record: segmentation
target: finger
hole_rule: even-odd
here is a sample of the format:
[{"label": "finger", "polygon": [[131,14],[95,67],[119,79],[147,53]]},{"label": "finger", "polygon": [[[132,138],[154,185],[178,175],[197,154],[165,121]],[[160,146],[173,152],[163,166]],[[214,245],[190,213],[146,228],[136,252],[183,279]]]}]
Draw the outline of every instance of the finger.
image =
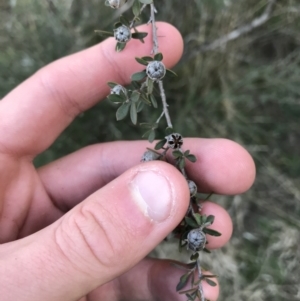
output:
[{"label": "finger", "polygon": [[206,235],[207,240],[207,244],[206,248],[211,250],[223,247],[230,239],[233,231],[232,221],[228,213],[224,208],[217,204],[212,202],[203,202],[202,207],[201,214],[206,216],[213,215],[215,218],[213,224],[207,228],[215,230],[221,234],[221,236],[217,237],[216,236]]},{"label": "finger", "polygon": [[[129,271],[121,276],[121,277],[100,287],[89,295],[89,300],[94,301],[94,300],[129,301],[136,301],[145,300],[150,301],[163,300],[186,301],[185,295],[181,295],[175,290],[180,278],[185,272],[175,266],[176,262],[167,260],[161,260],[146,258]],[[204,281],[202,282],[205,298],[208,300],[213,301],[217,300],[219,293],[219,285],[214,287],[210,286]],[[216,279],[212,280],[218,284]],[[211,273],[205,272],[206,275]]]},{"label": "finger", "polygon": [[[68,126],[75,116],[91,107],[108,94],[107,81],[115,81],[121,84],[129,83],[131,74],[143,69],[143,66],[137,63],[134,58],[149,55],[152,47],[151,34],[145,40],[145,45],[137,40],[130,41],[124,51],[120,53],[114,52],[115,40],[111,38],[89,49],[59,60],[43,68],[5,97],[0,104],[0,145],[3,151],[19,155],[35,155],[48,148],[60,133]],[[158,23],[160,51],[164,53],[164,61],[167,67],[171,67],[180,59],[183,48],[182,38],[177,30],[171,25],[164,23]],[[138,29],[142,31],[149,31],[149,27],[145,25]]]},{"label": "finger", "polygon": [[173,166],[162,162],[151,162],[132,168],[104,187],[90,196],[83,202],[71,210],[55,223],[41,231],[18,241],[2,245],[0,258],[1,300],[34,300],[50,301],[55,300],[73,301],[79,299],[101,285],[108,282],[127,271],[143,258],[181,221],[188,207],[189,193],[188,187],[184,178]]},{"label": "finger", "polygon": [[[64,210],[71,208],[87,196],[107,183],[140,161],[141,156],[147,147],[152,146],[146,141],[136,141],[134,142],[120,142],[108,143],[90,146],[47,165],[43,167],[39,170],[39,174],[47,191],[58,207]],[[255,176],[255,166],[253,160],[247,151],[239,145],[229,140],[223,139],[203,139],[195,138],[191,139],[187,138],[184,143],[184,149],[189,149],[197,158],[197,162],[193,163],[187,164],[188,173],[190,178],[197,183],[199,191],[203,192],[230,195],[239,194],[248,190],[253,183]]]}]

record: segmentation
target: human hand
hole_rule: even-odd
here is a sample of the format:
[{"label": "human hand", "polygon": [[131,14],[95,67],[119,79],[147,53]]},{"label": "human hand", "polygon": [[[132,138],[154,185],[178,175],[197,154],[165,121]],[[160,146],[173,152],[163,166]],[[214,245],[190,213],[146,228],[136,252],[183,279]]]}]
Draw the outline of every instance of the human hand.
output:
[{"label": "human hand", "polygon": [[[36,170],[32,163],[34,157],[48,148],[77,115],[91,107],[108,94],[107,80],[127,84],[132,73],[139,70],[140,65],[132,60],[132,56],[142,56],[151,51],[151,41],[147,38],[145,45],[135,41],[130,42],[123,53],[114,53],[114,41],[110,39],[99,45],[57,61],[39,71],[5,97],[0,103],[0,240],[0,293],[2,301],[27,301],[123,300],[185,300],[184,296],[177,295],[175,288],[182,272],[165,260],[143,259],[181,221],[188,207],[189,193],[185,180],[174,167],[163,162],[152,162],[137,164],[148,143],[147,141],[105,143],[87,147]],[[190,176],[197,184],[200,191],[224,194],[237,194],[246,191],[253,183],[255,172],[253,161],[248,153],[236,143],[222,139],[185,139],[185,147],[192,150],[199,160],[187,166]],[[178,61],[182,53],[182,40],[179,33],[169,24],[157,23],[161,37],[160,46],[165,58],[165,63],[169,68]],[[204,202],[203,213],[215,215],[216,219],[212,228],[223,233],[221,237],[209,237],[209,249],[222,247],[231,237],[232,225],[229,216],[223,208],[211,202]],[[219,288],[207,286],[203,283],[205,294],[209,300],[216,300]]]}]

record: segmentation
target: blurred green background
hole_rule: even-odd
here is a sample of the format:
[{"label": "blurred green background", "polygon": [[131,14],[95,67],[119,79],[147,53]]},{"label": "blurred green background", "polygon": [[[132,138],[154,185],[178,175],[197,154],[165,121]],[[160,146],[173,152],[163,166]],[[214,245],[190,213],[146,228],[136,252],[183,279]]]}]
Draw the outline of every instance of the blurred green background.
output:
[{"label": "blurred green background", "polygon": [[[185,55],[175,69],[179,77],[165,82],[173,123],[183,136],[224,137],[234,140],[243,145],[254,157],[257,167],[257,179],[252,189],[244,195],[232,197],[214,196],[214,200],[226,207],[232,217],[235,228],[233,238],[227,246],[204,258],[205,264],[219,276],[222,285],[220,300],[228,301],[253,300],[300,300],[300,162],[299,158],[300,136],[300,0],[277,0],[269,18],[263,25],[216,49],[203,52],[203,46],[237,29],[265,13],[268,0],[203,0],[173,1],[157,1],[158,19],[169,21],[179,29],[185,40]],[[104,6],[104,0],[66,0],[62,1],[38,0],[0,0],[0,99],[13,88],[41,67],[61,57],[99,42],[100,38],[94,35],[94,29],[110,30],[118,13]],[[115,108],[106,101],[79,116],[50,149],[36,159],[35,164],[39,166],[89,144],[105,141],[141,138],[141,129],[126,122],[115,123]],[[161,257],[170,256],[177,259],[174,245],[165,243],[152,254]]]}]

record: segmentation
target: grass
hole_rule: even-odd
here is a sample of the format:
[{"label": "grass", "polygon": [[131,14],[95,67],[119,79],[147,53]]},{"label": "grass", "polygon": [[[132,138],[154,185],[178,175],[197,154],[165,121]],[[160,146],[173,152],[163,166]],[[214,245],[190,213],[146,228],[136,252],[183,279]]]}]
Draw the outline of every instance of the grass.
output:
[{"label": "grass", "polygon": [[[300,188],[300,167],[299,152],[300,142],[299,125],[300,103],[300,7],[297,0],[278,0],[269,21],[260,27],[219,49],[201,54],[199,50],[203,44],[212,41],[260,16],[267,5],[267,0],[200,0],[193,0],[187,4],[180,1],[158,1],[159,19],[168,21],[178,27],[185,40],[185,55],[175,70],[179,75],[178,79],[170,81],[166,84],[173,122],[184,136],[224,137],[237,141],[247,148],[254,158],[257,166],[257,179],[253,188],[246,194],[233,197],[215,196],[214,200],[227,208],[233,219],[235,230],[232,240],[226,247],[204,258],[206,265],[218,274],[222,285],[221,300],[237,301],[242,300],[300,300],[299,284],[300,280]],[[11,1],[1,0],[0,8],[0,98],[41,67],[54,60],[94,44],[101,40],[92,33],[95,28],[110,29],[112,24],[111,11],[100,1],[67,0],[50,2],[34,0]],[[36,159],[35,165],[39,166],[91,143],[124,139],[140,139],[141,130],[125,122],[115,123],[115,110],[108,102],[104,102],[78,117],[50,149]],[[175,256],[172,244],[163,244],[153,253],[159,256]]]}]

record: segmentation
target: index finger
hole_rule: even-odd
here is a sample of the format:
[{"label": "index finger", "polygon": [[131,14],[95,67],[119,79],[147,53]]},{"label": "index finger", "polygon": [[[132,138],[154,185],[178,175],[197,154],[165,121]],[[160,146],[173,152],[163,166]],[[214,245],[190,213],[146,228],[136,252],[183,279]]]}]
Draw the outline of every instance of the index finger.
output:
[{"label": "index finger", "polygon": [[[57,137],[72,121],[78,114],[90,108],[107,95],[109,91],[107,81],[115,81],[121,84],[128,84],[132,73],[142,70],[142,66],[135,61],[134,57],[149,55],[152,48],[151,33],[145,40],[145,45],[137,40],[130,41],[124,51],[120,53],[114,52],[115,40],[111,38],[106,40],[102,43],[91,48],[59,60],[43,68],[6,96],[0,103],[0,151],[7,152],[20,156],[35,156],[49,147]],[[182,55],[183,45],[180,33],[172,26],[166,23],[158,22],[160,52],[164,53],[164,63],[169,68],[176,64]],[[146,24],[139,28],[140,31],[150,31]]]}]

